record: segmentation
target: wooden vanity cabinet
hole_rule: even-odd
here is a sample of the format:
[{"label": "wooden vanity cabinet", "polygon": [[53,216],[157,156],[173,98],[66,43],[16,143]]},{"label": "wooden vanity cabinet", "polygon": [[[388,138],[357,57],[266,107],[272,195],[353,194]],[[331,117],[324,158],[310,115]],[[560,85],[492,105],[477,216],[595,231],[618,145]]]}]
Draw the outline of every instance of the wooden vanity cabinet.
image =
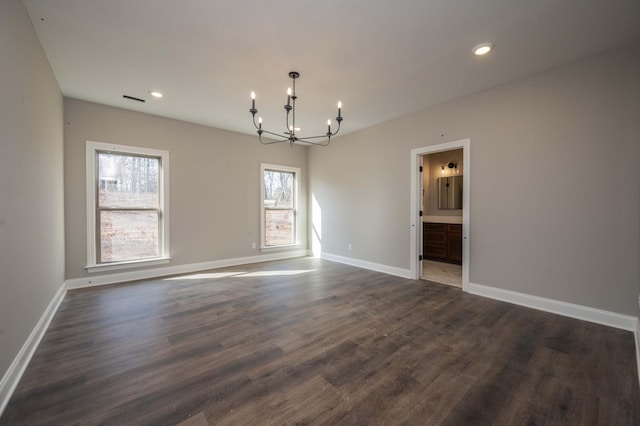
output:
[{"label": "wooden vanity cabinet", "polygon": [[423,258],[444,261],[447,257],[447,225],[439,223],[423,223]]},{"label": "wooden vanity cabinet", "polygon": [[453,263],[462,264],[462,224],[447,224],[447,261]]},{"label": "wooden vanity cabinet", "polygon": [[462,264],[462,224],[452,224],[425,222],[423,225],[423,257],[427,259],[457,264]]}]

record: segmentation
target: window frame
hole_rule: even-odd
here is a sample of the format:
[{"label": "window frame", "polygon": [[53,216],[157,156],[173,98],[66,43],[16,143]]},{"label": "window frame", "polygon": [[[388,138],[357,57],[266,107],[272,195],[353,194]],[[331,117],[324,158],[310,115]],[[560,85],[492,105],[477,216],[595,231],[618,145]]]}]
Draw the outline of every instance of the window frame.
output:
[{"label": "window frame", "polygon": [[[87,236],[87,264],[85,268],[90,272],[105,271],[169,263],[170,259],[169,228],[169,151],[147,148],[112,144],[90,141],[86,141],[86,208]],[[159,202],[158,208],[145,209],[141,208],[132,210],[152,210],[158,212],[158,256],[150,258],[100,263],[98,258],[99,252],[97,245],[100,241],[97,215],[102,211],[110,209],[99,208],[97,193],[99,184],[98,169],[98,153],[110,153],[125,155],[150,157],[159,159],[159,186],[158,190]]]},{"label": "window frame", "polygon": [[[264,251],[274,250],[299,246],[300,244],[300,213],[299,209],[301,169],[297,167],[278,165],[275,164],[261,163],[260,172],[260,196],[261,216],[260,220],[261,226],[261,243],[260,248]],[[264,171],[271,171],[289,173],[293,173],[293,185],[292,194],[293,200],[291,208],[270,208],[265,206],[265,196]],[[293,243],[266,246],[266,214],[267,210],[288,210],[292,211],[294,220],[293,229],[294,234]]]}]

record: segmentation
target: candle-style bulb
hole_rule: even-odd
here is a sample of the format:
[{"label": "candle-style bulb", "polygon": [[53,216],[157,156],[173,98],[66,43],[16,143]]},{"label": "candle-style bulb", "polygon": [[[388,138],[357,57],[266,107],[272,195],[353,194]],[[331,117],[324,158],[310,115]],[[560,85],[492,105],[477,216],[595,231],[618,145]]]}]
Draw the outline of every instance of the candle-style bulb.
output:
[{"label": "candle-style bulb", "polygon": [[259,117],[258,121],[259,125],[260,130],[262,126],[262,117]]},{"label": "candle-style bulb", "polygon": [[331,120],[329,120],[331,119],[327,120],[327,125],[330,126],[331,124]]},{"label": "candle-style bulb", "polygon": [[287,91],[287,95],[290,96],[291,96],[292,92],[292,90],[290,86]]},{"label": "candle-style bulb", "polygon": [[254,100],[255,100],[256,96],[254,91],[252,91],[251,94],[251,99]]},{"label": "candle-style bulb", "polygon": [[328,132],[329,135],[331,132],[331,120],[329,120],[331,119],[327,120]]},{"label": "candle-style bulb", "polygon": [[251,92],[252,106],[252,110],[255,110],[255,96],[256,96],[254,91]]},{"label": "candle-style bulb", "polygon": [[338,103],[338,117],[341,117],[341,113],[342,103],[340,100]]}]

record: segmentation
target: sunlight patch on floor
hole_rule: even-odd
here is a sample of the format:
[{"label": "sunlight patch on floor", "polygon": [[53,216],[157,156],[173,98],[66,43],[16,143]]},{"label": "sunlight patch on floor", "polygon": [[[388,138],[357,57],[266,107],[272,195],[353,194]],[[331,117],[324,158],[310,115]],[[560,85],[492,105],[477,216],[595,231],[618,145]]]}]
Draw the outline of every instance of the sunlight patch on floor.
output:
[{"label": "sunlight patch on floor", "polygon": [[171,277],[165,280],[190,280],[211,279],[224,278],[230,276],[238,275],[240,274],[244,274],[244,272],[222,272],[218,273],[202,273],[187,275]]},{"label": "sunlight patch on floor", "polygon": [[286,270],[278,271],[280,270],[268,271],[270,270],[264,271],[258,271],[247,273],[239,274],[239,276],[246,277],[257,277],[280,276],[284,276],[297,275],[301,274],[316,271],[312,269],[313,270]]},{"label": "sunlight patch on floor", "polygon": [[259,277],[282,276],[292,276],[315,271],[315,268],[310,270],[282,270],[246,272],[242,271],[232,272],[206,273],[200,273],[167,278],[164,280],[191,280],[214,279],[224,278],[232,276],[239,277]]}]

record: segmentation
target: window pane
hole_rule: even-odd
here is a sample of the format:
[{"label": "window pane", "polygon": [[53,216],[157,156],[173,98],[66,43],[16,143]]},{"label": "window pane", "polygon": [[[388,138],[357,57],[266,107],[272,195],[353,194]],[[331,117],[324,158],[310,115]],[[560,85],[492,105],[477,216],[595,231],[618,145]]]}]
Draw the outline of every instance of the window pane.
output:
[{"label": "window pane", "polygon": [[267,207],[293,208],[293,191],[294,173],[269,170],[264,170],[264,206]]},{"label": "window pane", "polygon": [[294,212],[290,210],[273,210],[265,209],[265,246],[271,246],[289,244],[293,244],[295,241],[294,228]]},{"label": "window pane", "polygon": [[100,216],[100,232],[101,262],[110,262],[151,258],[159,256],[159,246],[158,229],[159,219],[157,211],[101,211]]},{"label": "window pane", "polygon": [[119,208],[127,207],[143,208],[147,207],[156,208],[159,204],[159,168],[160,162],[158,158],[108,153],[98,153],[98,206],[103,207]]}]

